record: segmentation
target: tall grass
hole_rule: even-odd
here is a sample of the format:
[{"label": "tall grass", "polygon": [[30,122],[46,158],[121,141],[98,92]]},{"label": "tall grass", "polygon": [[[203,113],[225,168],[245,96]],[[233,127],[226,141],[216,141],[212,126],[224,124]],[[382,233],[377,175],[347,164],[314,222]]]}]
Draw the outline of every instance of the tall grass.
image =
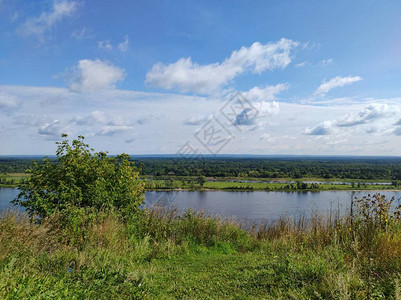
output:
[{"label": "tall grass", "polygon": [[[118,214],[108,213],[93,214],[86,211],[73,211],[68,215],[56,214],[37,223],[33,222],[26,216],[16,212],[7,212],[0,216],[0,298],[18,299],[29,298],[43,299],[56,298],[99,299],[116,298],[152,298],[159,296],[172,298],[223,298],[227,295],[235,295],[260,298],[351,299],[384,298],[400,299],[401,283],[401,224],[397,211],[392,211],[388,205],[391,200],[375,195],[355,200],[356,206],[352,215],[340,217],[336,214],[304,216],[296,219],[284,218],[270,224],[256,224],[246,228],[237,222],[210,217],[201,212],[188,211],[184,214],[178,214],[176,210],[154,209],[129,220],[121,220]],[[216,276],[221,283],[208,290],[203,286],[204,277]],[[214,274],[209,274],[203,264],[214,270]],[[188,286],[190,290],[181,288],[177,281],[183,286]]]}]

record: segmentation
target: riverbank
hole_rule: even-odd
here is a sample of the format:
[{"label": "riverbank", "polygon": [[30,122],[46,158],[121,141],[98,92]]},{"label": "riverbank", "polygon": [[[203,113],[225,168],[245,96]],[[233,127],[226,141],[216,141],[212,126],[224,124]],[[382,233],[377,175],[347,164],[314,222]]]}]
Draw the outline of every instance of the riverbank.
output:
[{"label": "riverbank", "polygon": [[17,187],[23,180],[29,176],[29,174],[25,173],[8,173],[4,174],[0,174],[0,187]]},{"label": "riverbank", "polygon": [[338,181],[320,181],[316,180],[312,181],[311,179],[295,181],[290,180],[284,181],[256,181],[250,180],[246,181],[229,179],[225,180],[209,180],[205,179],[202,183],[195,179],[169,179],[161,179],[145,180],[145,188],[150,191],[153,190],[189,190],[187,191],[195,190],[206,191],[210,190],[245,191],[283,191],[287,192],[318,191],[363,191],[378,190],[397,191],[401,190],[401,186],[389,184],[385,182],[374,184],[376,182],[355,182],[357,183],[348,182],[338,183]]},{"label": "riverbank", "polygon": [[[302,178],[298,179],[290,178],[270,178],[266,179],[254,178],[235,178],[231,177],[223,178],[204,178],[201,184],[198,177],[184,177],[168,176],[162,179],[158,178],[154,179],[147,176],[143,178],[145,182],[145,188],[149,191],[164,191],[168,190],[175,191],[209,191],[213,190],[228,191],[283,191],[287,192],[298,191],[389,191],[401,191],[401,186],[397,181],[393,182],[379,179],[368,180],[364,179],[357,180],[353,179],[344,179],[334,178],[330,179],[320,178]],[[0,175],[0,187],[16,187],[30,174],[24,173],[8,173]]]}]

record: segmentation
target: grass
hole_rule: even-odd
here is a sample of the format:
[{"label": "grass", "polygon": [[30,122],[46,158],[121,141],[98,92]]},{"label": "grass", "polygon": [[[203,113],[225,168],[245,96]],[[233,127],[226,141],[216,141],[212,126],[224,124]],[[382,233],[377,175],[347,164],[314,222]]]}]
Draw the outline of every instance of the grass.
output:
[{"label": "grass", "polygon": [[[206,181],[202,188],[196,181],[196,177],[185,177],[178,179],[173,178],[169,181],[159,179],[148,181],[146,181],[148,190],[167,189],[173,189],[196,190],[202,189],[221,190],[236,190],[275,191],[293,191],[298,189],[291,188],[287,183],[273,182],[232,182],[229,180],[245,180],[266,181],[270,180],[281,181],[314,181],[325,182],[325,184],[319,184],[313,187],[309,184],[305,190],[311,191],[338,190],[386,190],[401,189],[400,185],[398,187],[391,185],[365,185],[366,182],[388,182],[381,180],[358,180],[336,179],[312,178],[293,179],[289,178],[269,179],[245,178],[229,178],[221,179],[221,181]],[[18,185],[21,181],[30,175],[26,173],[8,173],[6,174],[0,174],[0,186],[9,186],[13,187]],[[354,186],[347,184],[335,184],[331,182],[340,182],[344,181],[351,182],[355,182]],[[188,180],[193,181],[192,185],[187,183]],[[358,188],[358,181],[360,185]]]},{"label": "grass", "polygon": [[[361,181],[359,187],[357,181],[354,186],[347,184],[334,184],[329,181],[321,179],[326,184],[320,184],[314,185],[308,184],[306,189],[300,189],[296,188],[296,184],[290,185],[292,184],[277,182],[239,182],[223,181],[206,181],[203,186],[200,186],[194,178],[192,184],[187,183],[183,184],[181,180],[163,180],[160,179],[156,180],[146,181],[146,187],[148,190],[167,189],[201,190],[207,189],[214,190],[243,190],[266,191],[313,191],[336,190],[389,190],[400,189],[401,187],[397,187],[392,185],[366,185]],[[318,181],[320,180],[316,179],[314,180]]]},{"label": "grass", "polygon": [[0,186],[12,186],[10,187],[16,186],[24,179],[28,177],[29,175],[25,173],[8,173],[4,174],[0,174]]},{"label": "grass", "polygon": [[295,220],[283,218],[272,224],[257,224],[246,230],[235,222],[208,217],[200,212],[188,212],[179,216],[176,211],[155,210],[146,212],[129,221],[124,222],[114,213],[99,213],[91,217],[84,214],[77,220],[74,211],[64,214],[56,214],[37,225],[26,217],[12,211],[0,217],[0,299],[170,299],[385,299],[401,299],[401,221],[387,209],[385,198],[368,197],[358,202],[364,205],[358,214],[341,218],[335,215],[323,216],[315,215]]}]

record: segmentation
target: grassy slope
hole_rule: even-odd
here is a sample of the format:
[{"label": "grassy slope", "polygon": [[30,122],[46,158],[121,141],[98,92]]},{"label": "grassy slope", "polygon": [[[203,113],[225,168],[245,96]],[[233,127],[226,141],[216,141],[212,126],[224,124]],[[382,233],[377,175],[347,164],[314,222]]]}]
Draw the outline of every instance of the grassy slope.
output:
[{"label": "grassy slope", "polygon": [[132,224],[124,224],[112,216],[100,216],[95,223],[71,222],[72,226],[60,227],[57,218],[49,220],[39,226],[29,223],[26,218],[18,218],[12,214],[0,218],[0,299],[63,299],[222,299],[366,299],[367,295],[376,298],[400,299],[401,257],[401,228],[398,221],[392,222],[386,230],[366,231],[365,227],[350,224],[346,219],[334,226],[319,217],[312,219],[310,227],[284,219],[277,224],[247,233],[234,224],[208,218],[201,215],[188,214],[182,218],[178,218],[172,213],[150,213]]}]

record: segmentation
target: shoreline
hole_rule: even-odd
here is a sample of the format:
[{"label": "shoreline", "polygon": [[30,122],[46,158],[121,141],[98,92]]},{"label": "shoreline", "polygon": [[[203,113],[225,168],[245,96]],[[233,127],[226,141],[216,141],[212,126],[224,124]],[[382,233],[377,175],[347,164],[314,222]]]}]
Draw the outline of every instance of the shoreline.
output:
[{"label": "shoreline", "polygon": [[312,189],[306,190],[290,190],[278,189],[274,190],[252,189],[212,189],[208,188],[200,189],[187,189],[178,188],[174,189],[146,189],[145,192],[153,192],[151,191],[161,192],[166,191],[164,192],[181,191],[195,192],[216,191],[239,192],[293,192],[297,193],[310,192],[326,192],[324,191],[333,192],[339,191],[358,192],[380,192],[384,191],[391,192],[401,192],[401,189],[355,189],[351,190],[345,189],[326,189],[310,190]]}]

